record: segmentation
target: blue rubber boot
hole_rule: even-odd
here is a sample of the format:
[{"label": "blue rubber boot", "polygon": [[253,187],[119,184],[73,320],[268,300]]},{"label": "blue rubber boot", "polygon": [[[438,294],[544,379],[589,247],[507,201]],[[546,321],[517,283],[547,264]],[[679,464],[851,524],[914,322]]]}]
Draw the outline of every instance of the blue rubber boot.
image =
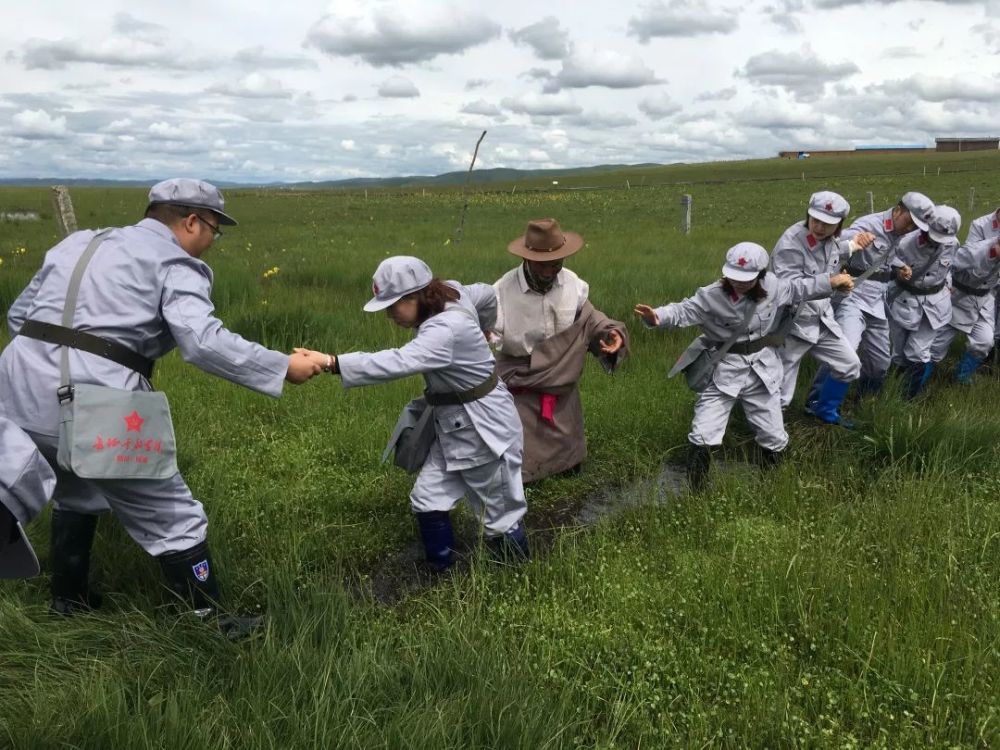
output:
[{"label": "blue rubber boot", "polygon": [[815,411],[816,404],[819,398],[822,387],[825,381],[829,379],[830,375],[829,369],[825,365],[821,365],[814,378],[807,393],[804,411],[807,415],[816,416]]},{"label": "blue rubber boot", "polygon": [[496,562],[512,564],[527,562],[530,558],[530,549],[524,525],[520,520],[516,525],[500,536],[492,537],[486,540],[487,548],[491,558]]},{"label": "blue rubber boot", "polygon": [[934,363],[908,362],[905,368],[904,373],[907,379],[907,388],[906,399],[911,400],[921,393],[929,379],[933,371],[934,367]]},{"label": "blue rubber boot", "polygon": [[444,572],[454,565],[454,537],[449,511],[428,511],[415,513],[426,558],[429,567],[436,572]]},{"label": "blue rubber boot", "polygon": [[958,383],[968,385],[972,383],[973,375],[982,364],[985,359],[973,356],[970,352],[965,351],[962,356],[956,368],[955,378]]},{"label": "blue rubber boot", "polygon": [[839,413],[839,409],[845,398],[850,387],[850,383],[838,381],[829,375],[823,383],[813,413],[815,417],[825,423],[841,425],[850,429],[855,425],[848,420],[842,419]]}]

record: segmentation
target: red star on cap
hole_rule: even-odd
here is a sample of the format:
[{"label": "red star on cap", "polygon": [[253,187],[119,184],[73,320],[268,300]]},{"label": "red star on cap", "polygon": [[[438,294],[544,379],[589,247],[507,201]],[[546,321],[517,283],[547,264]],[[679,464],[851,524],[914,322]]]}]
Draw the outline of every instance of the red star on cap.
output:
[{"label": "red star on cap", "polygon": [[828,211],[832,211],[833,209],[833,204],[831,203],[827,203],[825,207],[826,210]]},{"label": "red star on cap", "polygon": [[740,257],[737,262],[737,263],[741,268],[745,266],[747,263],[747,259],[744,257]]},{"label": "red star on cap", "polygon": [[137,432],[141,432],[141,427],[145,420],[140,416],[135,409],[131,414],[125,417],[124,420],[126,423],[126,432],[136,431]]},{"label": "red star on cap", "polygon": [[377,284],[373,282],[372,289],[373,289],[373,293],[377,296],[380,292],[380,290]]}]

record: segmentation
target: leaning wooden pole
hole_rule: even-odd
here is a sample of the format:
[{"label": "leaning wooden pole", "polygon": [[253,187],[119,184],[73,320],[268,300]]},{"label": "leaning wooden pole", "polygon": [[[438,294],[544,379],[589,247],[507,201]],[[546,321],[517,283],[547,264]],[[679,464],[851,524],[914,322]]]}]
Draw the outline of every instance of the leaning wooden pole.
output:
[{"label": "leaning wooden pole", "polygon": [[462,240],[466,215],[468,206],[468,186],[471,178],[471,174],[477,157],[480,146],[488,131],[484,130],[477,141],[472,157],[462,192],[463,198],[463,205],[460,217],[459,225],[455,232],[454,239],[454,244],[460,244]]},{"label": "leaning wooden pole", "polygon": [[64,237],[77,231],[78,227],[71,197],[68,188],[60,185],[52,187],[52,198],[55,216],[59,230]]}]

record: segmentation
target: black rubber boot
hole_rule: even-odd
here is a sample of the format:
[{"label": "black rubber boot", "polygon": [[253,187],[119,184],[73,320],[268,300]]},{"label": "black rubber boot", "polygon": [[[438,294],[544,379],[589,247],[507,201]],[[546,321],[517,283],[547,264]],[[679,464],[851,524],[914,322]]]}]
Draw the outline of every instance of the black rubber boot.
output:
[{"label": "black rubber boot", "polygon": [[443,573],[452,567],[455,563],[454,550],[455,545],[452,525],[449,512],[445,511],[426,511],[415,513],[428,568],[435,573]]},{"label": "black rubber boot", "polygon": [[89,584],[90,555],[99,516],[55,508],[52,513],[51,530],[51,594],[50,611],[57,615],[68,616],[100,607],[102,600],[99,595],[90,591]]},{"label": "black rubber boot", "polygon": [[783,462],[785,454],[784,451],[775,451],[758,446],[759,448],[759,465],[762,470],[772,469],[778,466]]},{"label": "black rubber boot", "polygon": [[222,632],[232,640],[238,640],[253,634],[264,626],[264,618],[257,616],[244,617],[222,614],[219,609],[220,593],[208,544],[204,541],[187,550],[160,555],[158,559],[170,589],[182,601],[193,606],[195,615],[204,620],[214,620]]},{"label": "black rubber boot", "polygon": [[690,444],[686,459],[686,476],[692,492],[699,493],[706,487],[711,460],[710,447]]},{"label": "black rubber boot", "polygon": [[492,560],[496,562],[507,564],[520,564],[530,560],[530,547],[523,523],[519,521],[515,526],[502,535],[486,539],[486,546]]}]

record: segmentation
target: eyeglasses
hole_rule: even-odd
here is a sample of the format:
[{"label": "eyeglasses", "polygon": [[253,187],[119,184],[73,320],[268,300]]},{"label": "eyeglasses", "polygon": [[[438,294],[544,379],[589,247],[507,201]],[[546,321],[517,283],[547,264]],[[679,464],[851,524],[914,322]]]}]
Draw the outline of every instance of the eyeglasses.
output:
[{"label": "eyeglasses", "polygon": [[220,230],[218,225],[214,225],[203,218],[197,214],[193,214],[196,218],[210,228],[213,232],[213,240],[219,240],[223,236],[223,232]]}]

